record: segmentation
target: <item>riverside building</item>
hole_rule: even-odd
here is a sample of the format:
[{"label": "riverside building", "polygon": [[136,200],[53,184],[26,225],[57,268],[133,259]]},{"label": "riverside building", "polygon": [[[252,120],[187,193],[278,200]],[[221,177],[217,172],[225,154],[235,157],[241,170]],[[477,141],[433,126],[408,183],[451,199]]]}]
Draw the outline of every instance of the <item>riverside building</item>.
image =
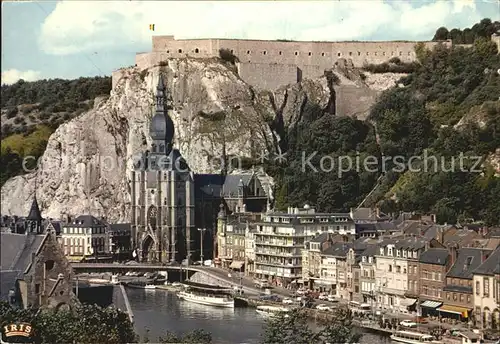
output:
[{"label": "riverside building", "polygon": [[262,220],[257,224],[257,228],[254,234],[255,254],[255,274],[257,278],[267,279],[275,285],[286,286],[291,283],[295,283],[302,278],[302,250],[307,242],[314,238],[317,234],[325,232],[336,233],[348,236],[354,235],[355,225],[348,213],[316,213],[314,209],[306,205],[302,208],[288,208],[287,212],[270,212],[262,215]]}]

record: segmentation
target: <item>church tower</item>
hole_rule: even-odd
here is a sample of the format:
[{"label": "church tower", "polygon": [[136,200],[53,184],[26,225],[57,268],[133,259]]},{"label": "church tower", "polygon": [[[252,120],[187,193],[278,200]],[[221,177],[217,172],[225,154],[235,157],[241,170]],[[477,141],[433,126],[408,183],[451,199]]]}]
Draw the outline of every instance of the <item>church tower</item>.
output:
[{"label": "church tower", "polygon": [[156,88],[155,99],[155,112],[150,125],[150,136],[152,141],[150,146],[135,163],[130,175],[131,183],[132,209],[131,213],[133,233],[132,243],[139,261],[150,262],[158,262],[179,261],[188,256],[191,248],[190,241],[191,233],[194,226],[194,177],[179,151],[173,147],[175,130],[173,122],[168,112],[172,107],[167,103],[166,88],[161,74]]},{"label": "church tower", "polygon": [[32,203],[29,214],[26,218],[25,223],[25,228],[26,234],[40,234],[43,232],[42,223],[42,219],[43,221],[41,214],[36,197],[37,196],[35,196]]}]

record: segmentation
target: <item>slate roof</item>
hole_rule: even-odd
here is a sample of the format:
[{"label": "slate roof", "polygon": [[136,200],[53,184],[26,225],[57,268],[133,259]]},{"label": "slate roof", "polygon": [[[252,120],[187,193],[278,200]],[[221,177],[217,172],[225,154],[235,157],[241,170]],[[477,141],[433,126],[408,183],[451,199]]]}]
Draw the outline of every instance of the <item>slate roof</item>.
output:
[{"label": "slate roof", "polygon": [[0,253],[1,295],[2,299],[7,298],[9,290],[14,288],[17,280],[23,278],[24,272],[31,262],[31,254],[37,252],[45,237],[44,235],[27,234],[29,235],[1,232],[0,237],[1,250]]},{"label": "slate roof", "polygon": [[99,227],[103,227],[107,225],[101,220],[91,215],[81,215],[77,217],[70,223],[63,225],[63,227],[80,227],[84,228]]},{"label": "slate roof", "polygon": [[327,256],[342,257],[346,257],[349,250],[352,246],[352,244],[350,243],[344,243],[339,242],[335,243],[324,251],[321,255]]},{"label": "slate roof", "polygon": [[36,197],[33,200],[30,210],[29,214],[26,219],[28,220],[41,221],[42,219],[41,213],[40,211]]},{"label": "slate roof", "polygon": [[54,230],[56,234],[56,235],[60,235],[62,226],[62,223],[59,221],[50,221],[50,224]]},{"label": "slate roof", "polygon": [[454,229],[456,230],[451,230],[447,231],[444,235],[444,243],[449,246],[452,245],[460,245],[472,240],[473,239],[478,238],[481,236],[476,232],[471,230],[461,229]]},{"label": "slate roof", "polygon": [[109,225],[111,232],[118,232],[122,234],[130,234],[131,232],[131,224],[129,223],[120,223],[116,224],[111,224]]},{"label": "slate roof", "polygon": [[473,271],[479,267],[482,263],[482,256],[492,251],[488,250],[474,248],[463,248],[459,250],[458,255],[456,261],[451,268],[446,277],[451,277],[467,279],[472,279],[473,275]]},{"label": "slate roof", "polygon": [[422,253],[420,256],[419,261],[420,263],[429,264],[441,265],[443,266],[447,264],[448,260],[449,258],[450,260],[450,255],[449,251],[445,249],[435,248],[430,248]]},{"label": "slate roof", "polygon": [[238,196],[238,188],[241,182],[244,186],[248,186],[254,174],[230,174],[226,175],[216,174],[197,174],[194,176],[195,188],[199,196],[201,192],[208,196],[220,197],[221,193],[225,197],[229,198]]},{"label": "slate roof", "polygon": [[500,274],[500,247],[498,247],[479,267],[474,270],[474,274],[488,275],[499,274]]},{"label": "slate roof", "polygon": [[382,234],[387,231],[391,232],[396,231],[397,231],[397,228],[395,224],[388,222],[381,222],[379,223],[356,223],[355,226],[357,235],[358,234],[366,234],[375,233]]},{"label": "slate roof", "polygon": [[330,233],[326,232],[324,232],[311,239],[310,242],[317,243],[322,243],[328,240]]},{"label": "slate roof", "polygon": [[379,244],[371,244],[373,245],[369,245],[361,254],[361,256],[372,257],[378,254]]}]

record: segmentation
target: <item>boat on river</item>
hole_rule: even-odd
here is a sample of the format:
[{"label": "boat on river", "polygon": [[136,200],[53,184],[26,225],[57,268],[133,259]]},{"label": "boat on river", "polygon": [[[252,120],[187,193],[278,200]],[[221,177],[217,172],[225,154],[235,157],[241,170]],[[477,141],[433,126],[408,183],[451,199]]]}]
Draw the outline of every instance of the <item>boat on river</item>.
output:
[{"label": "boat on river", "polygon": [[[263,305],[261,306],[257,306],[256,311],[258,313],[264,316],[265,317],[274,317],[280,314],[280,313],[284,313],[290,312],[290,309],[284,307],[272,306]],[[288,317],[287,313],[284,317]]]},{"label": "boat on river", "polygon": [[390,337],[392,341],[404,343],[409,344],[420,344],[424,343],[431,344],[443,344],[439,341],[436,341],[434,337],[430,335],[416,332],[406,331],[395,331]]},{"label": "boat on river", "polygon": [[154,290],[156,289],[156,285],[138,281],[139,282],[130,282],[126,284],[126,287],[131,288],[137,289]]},{"label": "boat on river", "polygon": [[182,285],[182,290],[177,293],[178,297],[183,300],[204,305],[227,308],[234,308],[234,298],[232,294],[232,290],[229,288],[198,283],[187,281],[181,283]]}]

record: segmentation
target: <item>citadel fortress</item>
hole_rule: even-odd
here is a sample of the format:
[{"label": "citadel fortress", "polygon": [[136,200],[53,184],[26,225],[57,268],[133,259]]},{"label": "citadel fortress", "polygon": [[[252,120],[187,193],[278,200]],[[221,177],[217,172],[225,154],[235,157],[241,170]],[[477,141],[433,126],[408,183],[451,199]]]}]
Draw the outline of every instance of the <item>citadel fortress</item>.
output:
[{"label": "citadel fortress", "polygon": [[[283,85],[299,82],[304,78],[314,78],[322,76],[325,70],[332,68],[336,61],[342,58],[351,60],[355,67],[362,67],[367,64],[377,64],[386,62],[393,57],[397,57],[404,62],[411,62],[417,59],[414,49],[416,43],[423,43],[427,48],[431,49],[438,44],[443,44],[451,48],[452,40],[442,41],[425,41],[421,42],[411,41],[364,41],[330,42],[270,40],[212,39],[176,39],[172,36],[152,36],[152,52],[136,54],[135,66],[142,70],[156,65],[170,58],[180,58],[184,57],[201,58],[219,57],[219,50],[224,48],[228,50],[239,59],[237,66],[239,76],[247,83],[257,88],[273,90]],[[113,73],[113,88],[123,74],[118,70]],[[494,34],[491,39],[500,47],[500,36]]]}]

